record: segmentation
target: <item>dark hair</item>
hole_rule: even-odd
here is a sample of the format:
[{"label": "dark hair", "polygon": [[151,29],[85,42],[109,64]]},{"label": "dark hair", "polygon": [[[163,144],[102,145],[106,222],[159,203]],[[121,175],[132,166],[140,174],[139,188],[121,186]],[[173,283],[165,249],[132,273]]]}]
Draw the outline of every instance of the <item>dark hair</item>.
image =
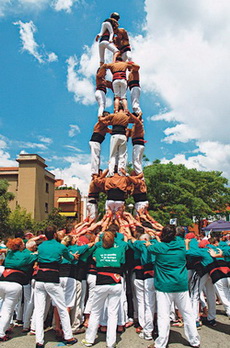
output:
[{"label": "dark hair", "polygon": [[219,244],[220,238],[216,237],[212,237],[208,239],[209,243],[210,244],[214,245],[215,244],[218,242]]},{"label": "dark hair", "polygon": [[20,231],[15,232],[15,238],[22,238],[23,239],[24,238],[24,234],[22,230],[18,230]]},{"label": "dark hair", "polygon": [[52,226],[48,226],[45,230],[44,233],[48,241],[49,240],[50,240],[54,238],[54,234],[56,233],[56,228]]},{"label": "dark hair", "polygon": [[176,229],[176,236],[178,236],[184,238],[185,238],[185,231],[183,227],[181,226],[177,226]]},{"label": "dark hair", "polygon": [[153,229],[153,225],[148,221],[143,221],[142,224],[143,227],[147,227],[148,228]]},{"label": "dark hair", "polygon": [[102,238],[102,246],[107,249],[113,247],[114,243],[114,233],[110,231],[105,231]]},{"label": "dark hair", "polygon": [[70,224],[66,225],[65,231],[66,229],[66,234],[70,234],[68,233],[72,232],[73,228],[73,224]]},{"label": "dark hair", "polygon": [[141,226],[136,226],[136,229],[135,233],[145,234],[143,233],[145,232],[143,227]]},{"label": "dark hair", "polygon": [[115,12],[114,12],[112,13],[111,13],[110,17],[113,18],[118,21],[120,18],[120,17],[119,13]]},{"label": "dark hair", "polygon": [[119,226],[117,224],[113,223],[111,223],[108,228],[107,230],[113,232],[115,235],[117,231],[118,233],[119,231]]},{"label": "dark hair", "polygon": [[172,239],[173,241],[176,235],[176,229],[175,225],[166,225],[162,230],[161,237],[160,237],[162,242],[168,243],[172,241]]},{"label": "dark hair", "polygon": [[123,61],[121,56],[117,56],[116,59],[116,61]]}]

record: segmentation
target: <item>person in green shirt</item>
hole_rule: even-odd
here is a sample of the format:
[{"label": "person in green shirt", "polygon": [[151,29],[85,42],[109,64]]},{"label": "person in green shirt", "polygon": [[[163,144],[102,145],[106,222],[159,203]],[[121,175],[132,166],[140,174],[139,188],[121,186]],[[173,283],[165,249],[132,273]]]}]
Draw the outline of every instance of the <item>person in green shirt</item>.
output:
[{"label": "person in green shirt", "polygon": [[70,254],[66,246],[60,243],[55,240],[56,234],[56,229],[50,226],[46,228],[45,233],[47,240],[38,246],[38,272],[36,277],[35,292],[35,307],[36,329],[36,348],[44,348],[44,314],[47,294],[52,299],[53,303],[57,308],[60,318],[64,335],[64,342],[69,345],[75,344],[78,340],[73,338],[69,315],[65,304],[65,300],[63,290],[59,282],[59,265],[61,262],[63,257],[70,261],[71,261],[79,255]]},{"label": "person in green shirt", "polygon": [[154,282],[156,290],[156,295],[158,306],[157,319],[158,317],[158,336],[154,344],[149,347],[162,348],[166,348],[170,330],[170,312],[172,303],[175,302],[184,320],[184,328],[185,334],[189,342],[192,347],[199,347],[200,343],[200,338],[197,331],[195,317],[193,313],[188,290],[188,278],[186,266],[186,251],[184,241],[180,238],[176,237],[176,228],[172,225],[168,225],[163,228],[160,238],[160,241],[153,244],[149,242],[145,243],[149,252],[155,255],[155,275]]},{"label": "person in green shirt", "polygon": [[93,253],[93,257],[96,263],[97,273],[96,285],[95,289],[93,305],[85,338],[82,342],[85,346],[92,346],[95,340],[101,315],[106,300],[107,302],[107,307],[108,317],[107,326],[106,343],[108,348],[114,347],[116,342],[116,331],[118,319],[118,314],[120,299],[122,293],[121,274],[121,266],[124,261],[125,248],[114,244],[114,235],[111,231],[106,231],[103,236],[102,240],[102,244],[97,247]]},{"label": "person in green shirt", "polygon": [[9,327],[11,318],[16,305],[22,293],[22,285],[26,284],[27,280],[27,276],[26,273],[30,265],[35,262],[37,256],[32,256],[25,248],[23,240],[20,238],[15,238],[9,240],[7,244],[8,251],[6,257],[4,261],[4,265],[5,269],[0,278],[0,297],[3,298],[3,304],[1,309],[0,332],[0,341],[5,341],[10,338],[6,335],[6,331]]}]

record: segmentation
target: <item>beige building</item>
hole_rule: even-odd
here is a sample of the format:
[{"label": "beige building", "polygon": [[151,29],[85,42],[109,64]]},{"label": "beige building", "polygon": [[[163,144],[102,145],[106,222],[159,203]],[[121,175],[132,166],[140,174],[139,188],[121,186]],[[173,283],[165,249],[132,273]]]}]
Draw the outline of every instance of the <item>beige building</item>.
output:
[{"label": "beige building", "polygon": [[10,183],[9,190],[10,192],[14,193],[15,197],[9,204],[11,210],[15,209],[17,205],[27,210],[37,222],[46,219],[54,207],[54,190],[55,176],[50,172],[45,169],[47,166],[43,158],[36,154],[20,154],[16,160],[20,165],[17,167],[0,167],[0,180],[5,179]]}]

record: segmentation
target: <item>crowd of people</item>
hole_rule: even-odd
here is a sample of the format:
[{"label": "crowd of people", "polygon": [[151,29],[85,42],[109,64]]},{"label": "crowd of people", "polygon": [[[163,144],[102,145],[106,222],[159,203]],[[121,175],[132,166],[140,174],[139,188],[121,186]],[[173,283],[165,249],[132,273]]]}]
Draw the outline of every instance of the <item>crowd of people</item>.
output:
[{"label": "crowd of people", "polygon": [[[122,333],[133,324],[140,339],[151,340],[156,337],[155,342],[147,347],[166,348],[170,330],[170,324],[184,327],[185,336],[193,348],[201,346],[198,331],[204,323],[211,326],[216,326],[216,297],[221,301],[228,317],[230,317],[230,252],[229,239],[223,236],[219,239],[215,237],[196,236],[193,232],[185,234],[184,229],[173,225],[163,226],[152,218],[148,211],[147,189],[143,173],[142,162],[145,141],[142,114],[139,101],[140,95],[139,72],[140,67],[132,61],[130,44],[127,31],[119,26],[119,13],[114,13],[102,23],[101,30],[96,39],[99,43],[100,66],[96,76],[96,98],[98,102],[98,120],[95,126],[90,140],[91,154],[91,172],[92,178],[89,189],[87,208],[87,218],[76,225],[70,224],[63,230],[58,230],[51,225],[38,235],[17,235],[7,241],[6,246],[0,245],[1,264],[0,269],[0,341],[7,341],[15,320],[23,325],[22,331],[36,336],[36,348],[44,348],[44,322],[50,317],[49,325],[53,327],[56,339],[62,341],[67,345],[74,345],[78,341],[74,336],[86,332],[82,344],[90,348],[95,342],[98,331],[106,333],[106,348],[115,348],[117,332]],[[107,132],[111,134],[109,168],[103,172],[99,169],[101,146]],[[126,171],[128,137],[132,137],[133,149],[133,170],[129,175]],[[106,88],[111,88],[114,93],[114,113],[105,112]],[[105,215],[98,219],[98,204],[100,191],[106,193]],[[135,216],[125,210],[125,199],[129,196],[133,196]],[[132,114],[128,109],[126,94],[127,85],[131,92]],[[106,49],[113,53],[113,62],[107,65],[104,58]],[[114,77],[112,82],[105,79],[108,68]],[[129,123],[133,124],[132,129],[127,128]]]},{"label": "crowd of people", "polygon": [[163,227],[151,217],[146,210],[140,210],[136,217],[125,211],[119,211],[114,214],[109,210],[99,222],[89,218],[77,225],[68,225],[66,229],[58,231],[53,227],[48,227],[42,235],[32,236],[26,241],[18,237],[9,239],[5,247],[1,246],[0,253],[6,257],[1,267],[0,292],[1,302],[0,341],[7,341],[13,325],[13,319],[23,323],[22,331],[36,335],[36,347],[44,347],[44,323],[51,307],[53,315],[52,325],[55,331],[56,338],[70,345],[78,341],[72,336],[87,331],[82,343],[88,347],[94,344],[98,331],[106,333],[106,347],[115,347],[117,331],[121,333],[130,326],[135,325],[136,331],[141,339],[152,340],[154,333],[157,337],[152,347],[162,348],[167,346],[170,324],[184,327],[185,335],[192,347],[199,347],[200,341],[197,330],[204,324],[216,326],[216,299],[221,301],[228,316],[230,317],[230,263],[230,243],[224,235],[220,240],[214,237],[195,236],[194,232],[186,235],[182,228],[171,225]]}]

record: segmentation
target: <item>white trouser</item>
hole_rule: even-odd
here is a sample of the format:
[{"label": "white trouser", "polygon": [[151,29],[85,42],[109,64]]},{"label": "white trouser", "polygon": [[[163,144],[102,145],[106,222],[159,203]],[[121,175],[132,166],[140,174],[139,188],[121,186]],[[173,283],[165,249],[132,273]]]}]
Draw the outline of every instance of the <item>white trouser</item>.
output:
[{"label": "white trouser", "polygon": [[104,91],[100,90],[96,90],[95,93],[95,98],[98,104],[98,117],[103,115],[104,109],[105,111],[106,101],[106,95]]},{"label": "white trouser", "polygon": [[157,319],[158,317],[158,331],[159,333],[157,338],[155,341],[155,348],[166,348],[168,341],[169,334],[170,330],[170,313],[172,301],[176,303],[175,304],[178,308],[183,318],[184,324],[184,331],[185,335],[189,342],[191,346],[199,346],[200,342],[200,338],[197,331],[195,317],[192,310],[191,302],[188,291],[182,292],[172,293],[168,293],[157,291],[156,290],[156,294],[158,306]]},{"label": "white trouser", "polygon": [[81,316],[81,324],[84,320],[84,319],[83,315],[85,307],[85,303],[87,292],[87,280],[85,279],[84,278],[81,282],[81,298],[80,302]]},{"label": "white trouser", "polygon": [[109,41],[104,40],[99,43],[99,52],[100,62],[103,63],[104,63],[105,49],[107,49],[113,53],[113,54],[119,51],[114,44],[109,42]]},{"label": "white trouser", "polygon": [[76,295],[75,304],[71,311],[71,315],[72,329],[73,333],[79,328],[82,323],[82,311],[80,305],[81,307],[81,301],[82,287],[82,283],[78,280],[76,280]]},{"label": "white trouser", "polygon": [[142,112],[141,111],[140,104],[140,96],[141,88],[138,86],[134,86],[133,88],[132,86],[130,93],[131,97],[131,101],[133,112],[138,113]]},{"label": "white trouser", "polygon": [[200,278],[199,279],[192,290],[191,294],[191,298],[193,311],[197,321],[199,321],[199,303],[200,295],[205,286],[207,299],[208,307],[208,314],[207,318],[208,320],[212,320],[216,318],[216,301],[215,290],[209,274],[206,274]]},{"label": "white trouser", "polygon": [[125,79],[117,79],[112,82],[112,83],[114,94],[115,97],[119,97],[121,99],[126,99],[127,82]]},{"label": "white trouser", "polygon": [[137,213],[140,209],[147,209],[149,204],[149,202],[147,201],[139,201],[141,202],[136,202],[135,205],[135,209]]},{"label": "white trouser", "polygon": [[228,283],[228,278],[221,278],[223,279],[219,279],[214,285],[216,292],[222,303],[226,312],[227,316],[230,317],[230,289]]},{"label": "white trouser", "polygon": [[136,276],[134,271],[132,275],[132,280],[134,288],[133,287],[137,303],[137,316],[139,323],[142,328],[145,326],[145,305],[144,286],[144,280],[140,279],[136,279]]},{"label": "white trouser", "polygon": [[143,328],[143,332],[148,335],[151,335],[154,328],[153,322],[154,318],[156,300],[156,296],[154,284],[154,278],[149,278],[144,280],[144,291],[145,311],[145,323]]},{"label": "white trouser", "polygon": [[124,204],[125,202],[124,201],[120,201],[106,200],[105,205],[105,209],[107,212],[109,208],[111,210],[113,214],[117,212],[118,210],[122,210],[123,206],[124,208]]},{"label": "white trouser", "polygon": [[25,329],[29,329],[30,327],[30,323],[34,308],[34,293],[35,281],[33,278],[31,281],[31,284],[29,284],[23,287],[24,291],[24,304],[23,323],[23,328]]},{"label": "white trouser", "polygon": [[123,53],[122,54],[121,56],[123,61],[132,61],[132,56],[131,51],[127,51]]},{"label": "white trouser", "polygon": [[44,344],[44,331],[43,327],[44,323],[44,318],[46,302],[46,298],[47,294],[48,294],[54,304],[57,308],[60,319],[62,326],[64,337],[67,340],[72,338],[72,332],[71,328],[69,315],[66,307],[65,302],[63,290],[59,283],[53,283],[36,281],[35,288],[35,304],[36,326],[36,342],[40,344]]},{"label": "white trouser", "polygon": [[23,317],[23,312],[24,304],[22,303],[22,299],[23,291],[22,291],[15,308],[16,318],[16,320],[21,321],[22,321]]},{"label": "white trouser", "polygon": [[143,172],[142,163],[143,155],[145,147],[144,145],[135,144],[133,147],[132,155],[132,159],[133,167],[137,175]]},{"label": "white trouser", "polygon": [[75,303],[76,293],[76,281],[74,278],[66,277],[60,277],[60,284],[63,289],[65,301],[65,305],[67,308],[71,308],[73,307]]},{"label": "white trouser", "polygon": [[98,174],[100,166],[100,162],[101,144],[98,142],[94,141],[90,141],[89,143],[91,151],[91,175],[94,174]]},{"label": "white trouser", "polygon": [[122,174],[119,172],[121,168],[125,169],[126,165],[127,153],[127,139],[125,135],[121,134],[115,134],[111,136],[110,145],[110,150],[109,169],[109,175],[112,176],[114,175],[114,169],[117,159],[118,170],[118,174]]},{"label": "white trouser", "polygon": [[108,347],[113,347],[116,342],[116,333],[118,318],[118,312],[120,300],[122,289],[122,284],[117,284],[115,285],[96,285],[94,294],[93,305],[89,321],[89,325],[86,334],[86,338],[87,342],[94,343],[98,328],[101,312],[103,309],[106,298],[107,300],[107,311],[108,317],[106,339],[106,343]]},{"label": "white trouser", "polygon": [[98,207],[97,203],[92,203],[88,202],[87,205],[87,217],[92,218],[90,219],[95,219],[97,217],[98,213]]},{"label": "white trouser", "polygon": [[85,308],[84,313],[86,314],[90,314],[92,309],[93,301],[94,292],[96,284],[96,274],[89,274],[87,275],[88,293],[88,299]]},{"label": "white trouser", "polygon": [[120,326],[124,326],[127,321],[128,321],[128,317],[127,312],[128,308],[126,294],[126,285],[125,278],[123,277],[121,277],[122,290],[120,298],[120,303],[118,313],[118,325]]},{"label": "white trouser", "polygon": [[[46,296],[46,301],[45,308],[44,321],[45,321],[49,312],[51,304],[51,299],[47,293]],[[31,331],[35,332],[36,330],[36,317],[35,308],[34,306],[33,314],[32,314],[30,330]],[[35,296],[35,287],[36,281],[34,281],[34,285],[33,294],[34,292],[33,296]],[[35,302],[34,304],[35,307]],[[35,301],[35,297],[34,300]]]},{"label": "white trouser", "polygon": [[3,304],[2,304],[0,316],[0,338],[4,337],[6,331],[9,327],[11,318],[13,314],[16,305],[22,293],[22,286],[19,284],[15,282],[0,281],[0,296],[3,300]]}]

